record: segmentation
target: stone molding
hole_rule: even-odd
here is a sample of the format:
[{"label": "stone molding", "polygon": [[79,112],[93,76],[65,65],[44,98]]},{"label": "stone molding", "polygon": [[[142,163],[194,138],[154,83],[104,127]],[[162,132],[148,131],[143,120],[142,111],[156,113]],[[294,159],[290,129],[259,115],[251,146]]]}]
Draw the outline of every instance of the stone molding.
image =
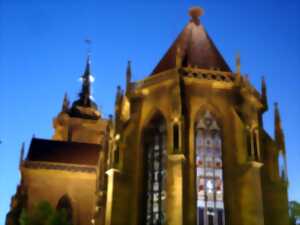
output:
[{"label": "stone molding", "polygon": [[57,170],[61,170],[71,172],[91,173],[96,173],[97,169],[97,167],[95,166],[81,165],[75,164],[57,163],[53,163],[40,161],[24,161],[22,167],[32,169],[40,169]]}]

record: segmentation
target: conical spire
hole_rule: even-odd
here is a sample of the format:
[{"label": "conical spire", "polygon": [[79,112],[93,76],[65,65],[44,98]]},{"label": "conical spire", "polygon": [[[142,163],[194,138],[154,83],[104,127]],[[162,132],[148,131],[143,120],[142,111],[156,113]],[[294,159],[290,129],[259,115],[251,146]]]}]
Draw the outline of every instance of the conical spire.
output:
[{"label": "conical spire", "polygon": [[266,77],[262,76],[261,85],[261,100],[264,106],[264,109],[267,110],[268,108],[267,94],[267,90],[265,78]]},{"label": "conical spire", "polygon": [[91,63],[90,56],[89,54],[87,58],[86,67],[84,73],[81,78],[82,80],[82,87],[81,91],[79,95],[81,101],[83,105],[83,106],[87,106],[87,107],[91,105],[91,98],[90,100],[91,94],[91,83],[92,79],[91,70]]},{"label": "conical spire", "polygon": [[70,104],[67,93],[65,93],[62,106],[62,112],[63,112],[67,113],[69,110],[69,106]]},{"label": "conical spire", "polygon": [[286,152],[285,151],[285,144],[284,135],[281,123],[281,119],[279,109],[278,103],[276,103],[274,104],[275,110],[275,141],[280,151]]}]

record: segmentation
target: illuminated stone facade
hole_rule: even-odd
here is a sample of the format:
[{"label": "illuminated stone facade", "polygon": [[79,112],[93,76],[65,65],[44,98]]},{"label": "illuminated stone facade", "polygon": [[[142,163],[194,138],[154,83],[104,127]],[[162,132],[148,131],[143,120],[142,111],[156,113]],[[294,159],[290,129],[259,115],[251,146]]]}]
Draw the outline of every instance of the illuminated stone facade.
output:
[{"label": "illuminated stone facade", "polygon": [[284,137],[277,104],[275,107],[275,137],[274,141],[263,129],[262,114],[268,110],[265,80],[262,80],[262,89],[260,94],[240,72],[239,58],[237,58],[235,73],[230,69],[206,32],[198,17],[203,13],[198,7],[190,10],[191,20],[150,75],[143,80],[135,82],[131,82],[131,69],[129,63],[126,74],[127,81],[125,93],[119,86],[117,92],[114,117],[104,120],[90,96],[90,59],[83,77],[83,85],[79,100],[70,107],[67,98],[64,99],[62,111],[54,120],[55,133],[52,140],[33,139],[26,159],[21,158],[20,169],[23,176],[17,192],[13,198],[11,211],[7,217],[7,225],[15,224],[13,219],[23,206],[30,210],[37,201],[47,200],[55,207],[68,207],[71,222],[75,225],[160,225],[288,225],[287,176]]}]

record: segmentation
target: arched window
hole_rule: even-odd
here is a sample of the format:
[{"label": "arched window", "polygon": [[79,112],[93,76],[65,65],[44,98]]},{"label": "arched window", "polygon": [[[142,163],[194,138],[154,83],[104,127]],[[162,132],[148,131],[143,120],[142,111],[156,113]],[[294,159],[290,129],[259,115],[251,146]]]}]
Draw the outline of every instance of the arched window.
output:
[{"label": "arched window", "polygon": [[165,204],[166,194],[165,190],[166,166],[166,127],[164,118],[161,116],[157,116],[153,118],[144,132],[144,141],[145,163],[145,176],[146,180],[145,191],[146,208],[145,223],[147,225],[160,225],[165,224]]},{"label": "arched window", "polygon": [[220,128],[218,125],[216,120],[210,112],[206,111],[198,120],[196,123],[195,136],[196,162],[196,179],[197,201],[197,225],[225,225],[224,213],[223,190],[222,149],[222,144]]},{"label": "arched window", "polygon": [[70,198],[66,195],[65,195],[61,197],[57,204],[56,208],[57,210],[61,210],[65,211],[67,219],[67,220],[71,225],[73,222],[73,213],[72,206]]}]

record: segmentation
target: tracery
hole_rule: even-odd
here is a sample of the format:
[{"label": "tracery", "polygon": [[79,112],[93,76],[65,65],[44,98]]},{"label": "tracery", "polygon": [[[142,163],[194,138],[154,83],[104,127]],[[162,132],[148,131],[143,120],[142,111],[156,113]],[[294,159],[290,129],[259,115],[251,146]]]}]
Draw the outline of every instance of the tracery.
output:
[{"label": "tracery", "polygon": [[195,133],[196,141],[195,145],[196,149],[196,173],[197,207],[197,225],[225,225],[224,211],[223,190],[222,149],[222,144],[220,127],[212,114],[207,110],[202,117],[196,122],[196,128]]}]

